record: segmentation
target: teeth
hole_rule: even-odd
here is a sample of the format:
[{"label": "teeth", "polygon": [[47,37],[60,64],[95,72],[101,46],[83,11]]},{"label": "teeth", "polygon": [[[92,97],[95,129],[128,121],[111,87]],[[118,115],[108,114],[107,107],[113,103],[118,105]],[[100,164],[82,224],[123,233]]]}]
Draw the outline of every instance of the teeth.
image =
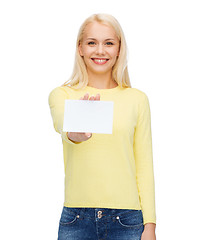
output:
[{"label": "teeth", "polygon": [[104,62],[108,60],[104,59],[94,59],[94,61],[99,62]]}]

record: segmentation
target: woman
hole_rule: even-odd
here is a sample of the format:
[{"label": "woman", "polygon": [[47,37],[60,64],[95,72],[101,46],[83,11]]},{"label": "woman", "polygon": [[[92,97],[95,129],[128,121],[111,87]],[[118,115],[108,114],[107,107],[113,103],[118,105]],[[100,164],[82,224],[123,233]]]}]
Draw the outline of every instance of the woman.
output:
[{"label": "woman", "polygon": [[[152,151],[150,110],[148,98],[144,92],[131,87],[127,66],[127,50],[124,35],[120,25],[113,16],[106,14],[94,14],[85,20],[80,29],[77,37],[75,64],[71,78],[61,86],[52,90],[49,96],[49,104],[55,130],[62,135],[65,175],[65,199],[59,225],[58,240],[77,240],[98,239],[117,240],[156,240],[155,233],[156,222],[155,207],[155,196]],[[104,101],[114,101],[113,134],[77,133],[63,131],[64,103],[66,99],[75,99],[100,101],[100,97]]]}]

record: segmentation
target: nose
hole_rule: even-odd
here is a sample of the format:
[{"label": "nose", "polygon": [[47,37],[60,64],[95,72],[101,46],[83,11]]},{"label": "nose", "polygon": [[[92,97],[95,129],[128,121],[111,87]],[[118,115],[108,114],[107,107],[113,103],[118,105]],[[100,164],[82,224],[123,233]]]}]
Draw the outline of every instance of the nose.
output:
[{"label": "nose", "polygon": [[104,52],[104,48],[102,44],[98,44],[97,49],[98,50],[96,50],[98,54],[103,54]]}]

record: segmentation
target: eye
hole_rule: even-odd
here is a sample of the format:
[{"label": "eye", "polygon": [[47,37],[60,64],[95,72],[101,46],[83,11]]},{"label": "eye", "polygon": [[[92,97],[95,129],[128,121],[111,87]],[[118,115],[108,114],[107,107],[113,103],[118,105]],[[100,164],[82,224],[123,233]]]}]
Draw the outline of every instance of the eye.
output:
[{"label": "eye", "polygon": [[113,43],[111,42],[107,42],[106,45],[113,45]]},{"label": "eye", "polygon": [[92,41],[93,42],[88,42],[88,45],[94,45],[96,43]]}]

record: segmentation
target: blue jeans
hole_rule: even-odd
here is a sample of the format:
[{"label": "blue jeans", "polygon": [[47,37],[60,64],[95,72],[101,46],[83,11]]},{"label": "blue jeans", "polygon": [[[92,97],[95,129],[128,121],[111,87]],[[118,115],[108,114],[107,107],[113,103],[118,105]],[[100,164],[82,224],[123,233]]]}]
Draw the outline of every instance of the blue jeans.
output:
[{"label": "blue jeans", "polygon": [[59,224],[58,236],[58,240],[140,240],[142,233],[144,229],[143,220],[143,215],[142,210],[122,209],[96,208],[70,208],[64,206],[62,212]]}]

